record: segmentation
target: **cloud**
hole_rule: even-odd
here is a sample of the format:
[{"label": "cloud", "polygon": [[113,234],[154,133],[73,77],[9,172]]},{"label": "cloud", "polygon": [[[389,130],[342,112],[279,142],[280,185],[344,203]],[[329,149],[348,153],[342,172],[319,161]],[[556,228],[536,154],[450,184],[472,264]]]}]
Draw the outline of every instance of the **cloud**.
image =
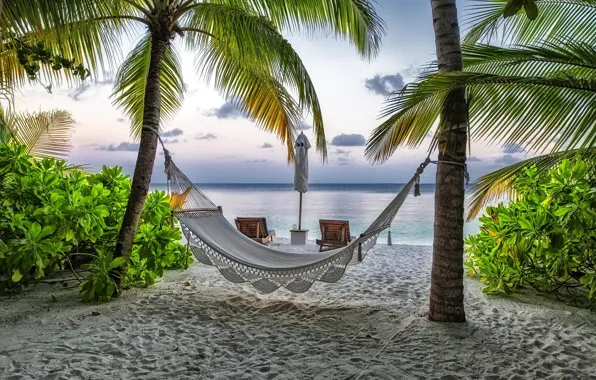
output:
[{"label": "cloud", "polygon": [[177,139],[164,139],[163,142],[165,144],[174,144],[179,143],[179,140]]},{"label": "cloud", "polygon": [[121,123],[126,123],[127,121],[127,119],[120,117],[122,118],[117,118],[117,121]]},{"label": "cloud", "polygon": [[336,161],[337,161],[339,165],[347,165],[354,160],[347,157],[339,156],[341,157],[338,157]]},{"label": "cloud", "polygon": [[211,133],[204,134],[202,133],[195,137],[195,139],[200,140],[213,140],[218,138],[217,136]]},{"label": "cloud", "polygon": [[234,119],[238,118],[245,117],[245,115],[232,101],[228,101],[218,108],[214,108],[210,110],[205,113],[206,116],[213,116],[219,119]]},{"label": "cloud", "polygon": [[467,158],[467,162],[481,162],[482,160],[475,156],[472,156]]},{"label": "cloud", "polygon": [[[158,154],[158,155],[163,156],[164,156],[164,152],[162,151],[161,150]],[[175,152],[170,152],[171,157],[172,156],[176,154]]]},{"label": "cloud", "polygon": [[246,160],[243,162],[250,163],[265,163],[269,161],[265,159],[256,159],[254,160]]},{"label": "cloud", "polygon": [[332,155],[336,155],[347,156],[351,154],[352,152],[348,150],[338,149],[334,150],[336,151],[331,152]]},{"label": "cloud", "polygon": [[174,137],[178,136],[183,135],[184,131],[178,128],[175,128],[175,129],[161,133],[161,137]]},{"label": "cloud", "polygon": [[502,151],[504,152],[502,153],[508,154],[521,153],[525,151],[523,147],[520,145],[515,143],[511,143],[504,146]]},{"label": "cloud", "polygon": [[118,145],[111,144],[107,146],[101,146],[95,149],[98,150],[107,151],[111,152],[122,151],[129,151],[134,152],[138,151],[139,147],[139,145],[140,144],[136,143],[123,142]]},{"label": "cloud", "polygon": [[510,165],[520,161],[521,160],[517,158],[512,156],[511,154],[507,154],[495,160],[496,165],[497,164],[501,164]]},{"label": "cloud", "polygon": [[352,146],[365,146],[366,141],[363,135],[359,134],[342,134],[334,137],[331,142],[331,145],[336,146],[345,146],[343,147]]},{"label": "cloud", "polygon": [[378,74],[371,78],[365,79],[365,87],[374,93],[380,95],[387,95],[391,93],[402,89],[405,85],[403,76],[398,73],[394,75],[384,75],[382,76]]},{"label": "cloud", "polygon": [[273,148],[273,145],[269,143],[264,143],[264,144],[259,146],[260,148],[265,149]]},{"label": "cloud", "polygon": [[298,130],[303,131],[312,129],[312,125],[308,124],[309,123],[301,122],[297,128]]},{"label": "cloud", "polygon": [[110,85],[110,86],[114,84],[114,79],[113,75],[108,74],[106,79],[89,84],[84,84],[75,89],[67,94],[70,98],[76,101],[81,101],[82,96],[92,88],[101,86],[106,85]]},{"label": "cloud", "polygon": [[411,78],[419,76],[424,70],[420,65],[416,64],[417,65],[411,64],[406,69],[401,72],[404,77],[408,77]]}]

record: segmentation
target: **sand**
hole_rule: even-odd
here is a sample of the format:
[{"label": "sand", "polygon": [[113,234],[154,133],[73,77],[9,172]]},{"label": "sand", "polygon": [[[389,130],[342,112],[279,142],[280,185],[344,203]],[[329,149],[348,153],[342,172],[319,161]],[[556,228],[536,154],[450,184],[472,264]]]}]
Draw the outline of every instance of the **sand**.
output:
[{"label": "sand", "polygon": [[[596,379],[596,314],[530,294],[506,298],[483,295],[478,281],[466,279],[467,324],[440,324],[427,321],[425,315],[429,286],[431,248],[419,246],[379,246],[370,252],[364,263],[350,268],[346,276],[338,284],[317,284],[307,293],[298,295],[283,291],[261,296],[251,286],[228,283],[214,268],[196,264],[187,271],[173,271],[152,288],[131,290],[113,302],[101,305],[81,303],[76,290],[40,285],[12,298],[0,298],[0,379],[436,379]],[[274,244],[287,243],[283,238]]]}]

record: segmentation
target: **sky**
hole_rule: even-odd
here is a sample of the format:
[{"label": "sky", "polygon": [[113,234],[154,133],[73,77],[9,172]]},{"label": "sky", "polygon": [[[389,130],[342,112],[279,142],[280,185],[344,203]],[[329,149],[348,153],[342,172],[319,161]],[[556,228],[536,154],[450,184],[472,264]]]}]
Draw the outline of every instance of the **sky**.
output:
[{"label": "sky", "polygon": [[[377,11],[387,24],[387,33],[378,57],[370,62],[361,59],[354,48],[346,42],[323,37],[313,38],[297,35],[285,35],[303,61],[313,81],[321,104],[328,144],[329,160],[325,165],[312,148],[310,155],[310,183],[398,183],[407,181],[427,155],[428,143],[415,150],[403,149],[396,152],[391,159],[381,165],[372,165],[364,158],[364,145],[372,130],[381,123],[379,116],[386,95],[414,78],[421,66],[435,59],[434,37],[430,1],[416,0],[377,0]],[[162,135],[178,166],[194,181],[201,183],[292,183],[294,168],[286,163],[286,149],[276,137],[260,130],[195,73],[194,56],[181,50],[186,91],[184,105],[173,120],[164,125]],[[71,111],[76,124],[72,140],[73,149],[68,161],[73,164],[85,164],[91,170],[101,170],[102,165],[120,165],[129,174],[133,172],[138,147],[130,136],[128,119],[112,103],[110,97],[113,84],[112,74],[106,78],[74,88],[60,87],[50,94],[40,85],[27,87],[16,95],[16,109],[32,112],[57,108]],[[474,142],[467,167],[472,179],[524,158],[524,154],[511,147],[490,146]],[[163,154],[157,157],[152,181],[164,183]],[[423,183],[435,183],[435,172],[432,166],[422,178]],[[460,19],[465,19],[467,0],[458,2]],[[313,136],[306,120],[304,133],[313,141]]]}]

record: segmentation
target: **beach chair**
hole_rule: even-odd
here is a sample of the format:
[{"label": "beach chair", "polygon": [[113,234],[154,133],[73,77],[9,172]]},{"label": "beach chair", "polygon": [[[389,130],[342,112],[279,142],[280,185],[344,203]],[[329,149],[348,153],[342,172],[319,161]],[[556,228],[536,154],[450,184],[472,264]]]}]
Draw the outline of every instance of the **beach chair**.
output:
[{"label": "beach chair", "polygon": [[349,221],[331,220],[319,220],[321,235],[321,239],[316,239],[316,244],[320,246],[320,252],[331,249],[339,248],[347,246],[351,240],[356,237],[350,235]]},{"label": "beach chair", "polygon": [[257,218],[243,217],[239,217],[235,219],[235,223],[238,230],[244,235],[257,242],[264,244],[271,242],[276,234],[274,230],[268,230],[267,225],[266,218]]}]

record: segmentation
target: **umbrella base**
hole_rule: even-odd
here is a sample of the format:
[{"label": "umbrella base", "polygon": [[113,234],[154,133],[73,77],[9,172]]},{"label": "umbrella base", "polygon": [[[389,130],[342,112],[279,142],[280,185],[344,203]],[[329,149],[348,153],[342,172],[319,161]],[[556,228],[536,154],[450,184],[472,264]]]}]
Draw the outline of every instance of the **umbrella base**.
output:
[{"label": "umbrella base", "polygon": [[306,243],[308,239],[308,234],[309,230],[290,230],[291,236],[291,245],[306,245]]}]

